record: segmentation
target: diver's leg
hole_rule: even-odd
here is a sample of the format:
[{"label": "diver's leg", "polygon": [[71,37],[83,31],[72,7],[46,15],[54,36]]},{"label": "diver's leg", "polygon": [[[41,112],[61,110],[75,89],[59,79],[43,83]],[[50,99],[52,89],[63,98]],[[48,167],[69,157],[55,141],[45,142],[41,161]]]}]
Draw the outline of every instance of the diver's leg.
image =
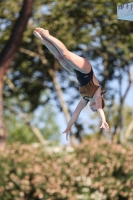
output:
[{"label": "diver's leg", "polygon": [[78,70],[84,73],[88,73],[91,69],[91,65],[90,64],[86,59],[75,54],[69,51],[61,41],[54,37],[50,35],[48,30],[45,30],[41,28],[36,28],[35,31],[39,33],[41,36],[49,41],[57,48],[61,55],[62,55],[69,65],[71,65],[73,68]]},{"label": "diver's leg", "polygon": [[34,35],[39,39],[42,41],[42,42],[49,50],[58,60],[63,67],[68,71],[74,73],[74,71],[72,67],[67,63],[58,50],[53,44],[43,37],[42,39],[42,37],[38,32],[34,31]]}]

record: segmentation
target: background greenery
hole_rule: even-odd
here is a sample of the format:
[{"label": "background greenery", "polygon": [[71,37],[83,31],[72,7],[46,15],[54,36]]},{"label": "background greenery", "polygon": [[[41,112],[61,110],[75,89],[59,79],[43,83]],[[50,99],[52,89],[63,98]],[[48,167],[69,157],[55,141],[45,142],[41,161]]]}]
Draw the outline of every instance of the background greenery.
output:
[{"label": "background greenery", "polygon": [[[32,14],[29,19],[20,44],[15,56],[10,65],[9,69],[4,77],[3,100],[2,104],[4,108],[4,122],[8,131],[7,142],[7,146],[0,156],[0,199],[3,200],[27,200],[31,199],[36,200],[42,199],[51,200],[75,200],[79,199],[88,200],[133,200],[133,173],[132,169],[133,161],[132,157],[133,127],[133,107],[125,104],[126,98],[132,87],[132,68],[133,56],[132,52],[133,48],[133,29],[132,22],[117,20],[116,6],[126,2],[117,0],[110,1],[102,0],[99,2],[95,0],[91,2],[87,0],[73,0],[61,1],[57,0],[53,1],[49,0],[34,0],[33,5]],[[50,52],[37,39],[33,34],[33,30],[37,27],[42,27],[49,30],[51,34],[61,40],[69,50],[87,58],[92,64],[102,87],[107,89],[107,93],[104,96],[106,103],[105,114],[111,129],[110,135],[99,129],[100,120],[96,114],[88,114],[87,119],[83,120],[79,119],[75,125],[75,129],[72,133],[80,142],[78,146],[73,145],[65,147],[60,144],[60,128],[62,121],[58,121],[58,114],[63,113],[67,120],[77,102],[80,98],[78,87],[75,77],[64,70]],[[24,1],[20,0],[5,0],[0,2],[0,62],[3,50],[14,30],[14,26],[20,15],[19,15]],[[74,138],[70,137],[71,144],[75,144]],[[0,130],[0,145],[2,135]],[[88,127],[86,131],[84,124]],[[125,86],[123,90],[123,83]],[[64,98],[63,102],[60,100]]]},{"label": "background greenery", "polygon": [[[57,1],[38,1],[34,0],[32,16],[29,20],[27,27],[24,32],[23,38],[19,50],[16,55],[7,74],[4,90],[4,100],[7,110],[10,107],[14,108],[19,106],[20,112],[33,113],[41,106],[44,108],[47,103],[53,101],[55,102],[59,112],[62,111],[62,107],[60,103],[58,94],[55,88],[55,85],[51,76],[49,69],[53,69],[58,79],[63,94],[67,96],[65,99],[70,115],[73,111],[72,106],[80,97],[78,91],[78,85],[75,81],[74,77],[66,72],[59,64],[45,47],[37,40],[33,34],[34,27],[43,27],[49,30],[51,34],[60,39],[66,45],[68,49],[88,59],[93,62],[93,66],[102,87],[107,89],[107,93],[104,97],[106,100],[106,107],[105,111],[111,130],[113,137],[121,132],[122,134],[125,129],[124,122],[127,118],[122,112],[124,102],[132,83],[131,76],[132,52],[133,37],[132,22],[117,20],[116,6],[126,2],[122,1],[120,2],[117,0],[107,2],[103,0],[99,3],[94,0],[93,2],[87,1]],[[1,2],[0,12],[1,14],[1,37],[0,41],[1,49],[8,40],[10,36],[12,29],[22,5],[23,1],[11,1],[13,2],[7,1]],[[84,128],[80,121],[77,121],[76,126],[76,137],[79,138]],[[93,132],[99,132],[99,128],[95,129],[95,124],[88,124],[88,127],[93,129]],[[127,88],[123,92],[122,84],[125,77],[127,80]],[[115,116],[113,111],[115,107],[116,99],[119,104],[116,111]],[[15,98],[15,105],[8,99]],[[43,49],[43,60],[39,56]],[[132,117],[128,117],[128,123],[130,124]],[[101,123],[97,117],[98,123]],[[118,120],[111,121],[115,118]],[[118,136],[118,141],[121,140]],[[12,83],[13,87],[9,84]],[[130,112],[132,113],[132,107]]]},{"label": "background greenery", "polygon": [[28,200],[31,199],[37,200],[41,199],[46,200],[84,200],[102,200],[106,199],[111,200],[133,200],[133,172],[132,168],[133,162],[133,150],[131,147],[125,148],[120,145],[111,143],[104,140],[99,141],[92,138],[89,142],[83,142],[80,146],[75,148],[71,147],[44,147],[43,151],[39,148],[27,145],[21,145],[17,144],[10,146],[0,158],[0,198],[1,200],[20,199]]}]

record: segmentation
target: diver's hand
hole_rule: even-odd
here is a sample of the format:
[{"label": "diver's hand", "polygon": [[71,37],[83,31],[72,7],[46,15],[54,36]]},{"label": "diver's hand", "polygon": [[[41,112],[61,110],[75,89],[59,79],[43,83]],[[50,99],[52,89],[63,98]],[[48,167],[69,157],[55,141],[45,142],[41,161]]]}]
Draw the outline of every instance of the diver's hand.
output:
[{"label": "diver's hand", "polygon": [[69,130],[67,128],[63,133],[67,134],[66,135],[66,140],[68,141]]},{"label": "diver's hand", "polygon": [[108,123],[105,121],[103,121],[101,127],[99,127],[105,129],[106,132],[110,132],[110,129]]}]

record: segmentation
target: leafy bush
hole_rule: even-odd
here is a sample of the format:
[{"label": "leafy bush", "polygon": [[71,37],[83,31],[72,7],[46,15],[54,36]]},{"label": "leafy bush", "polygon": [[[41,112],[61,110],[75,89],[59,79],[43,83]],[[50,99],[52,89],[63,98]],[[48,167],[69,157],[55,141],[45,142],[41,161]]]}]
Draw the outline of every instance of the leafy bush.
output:
[{"label": "leafy bush", "polygon": [[33,146],[16,144],[7,148],[5,152],[1,154],[0,161],[0,200],[37,200],[41,199],[46,200],[118,200],[133,200],[133,172],[132,168],[133,164],[133,148],[125,148],[117,144],[112,144],[106,141],[98,141],[93,139],[75,148],[71,147],[46,147],[42,150]]}]

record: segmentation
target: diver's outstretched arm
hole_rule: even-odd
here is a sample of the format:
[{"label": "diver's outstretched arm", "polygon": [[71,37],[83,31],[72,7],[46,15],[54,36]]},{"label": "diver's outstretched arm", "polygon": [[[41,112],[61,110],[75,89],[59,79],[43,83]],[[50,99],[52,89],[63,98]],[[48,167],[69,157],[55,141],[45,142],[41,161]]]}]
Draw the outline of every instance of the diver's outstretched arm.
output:
[{"label": "diver's outstretched arm", "polygon": [[83,99],[81,99],[76,108],[71,117],[69,121],[66,129],[63,133],[67,134],[66,135],[66,140],[68,140],[68,135],[70,130],[72,126],[76,121],[77,120],[82,109],[87,105],[88,101],[87,101]]}]

